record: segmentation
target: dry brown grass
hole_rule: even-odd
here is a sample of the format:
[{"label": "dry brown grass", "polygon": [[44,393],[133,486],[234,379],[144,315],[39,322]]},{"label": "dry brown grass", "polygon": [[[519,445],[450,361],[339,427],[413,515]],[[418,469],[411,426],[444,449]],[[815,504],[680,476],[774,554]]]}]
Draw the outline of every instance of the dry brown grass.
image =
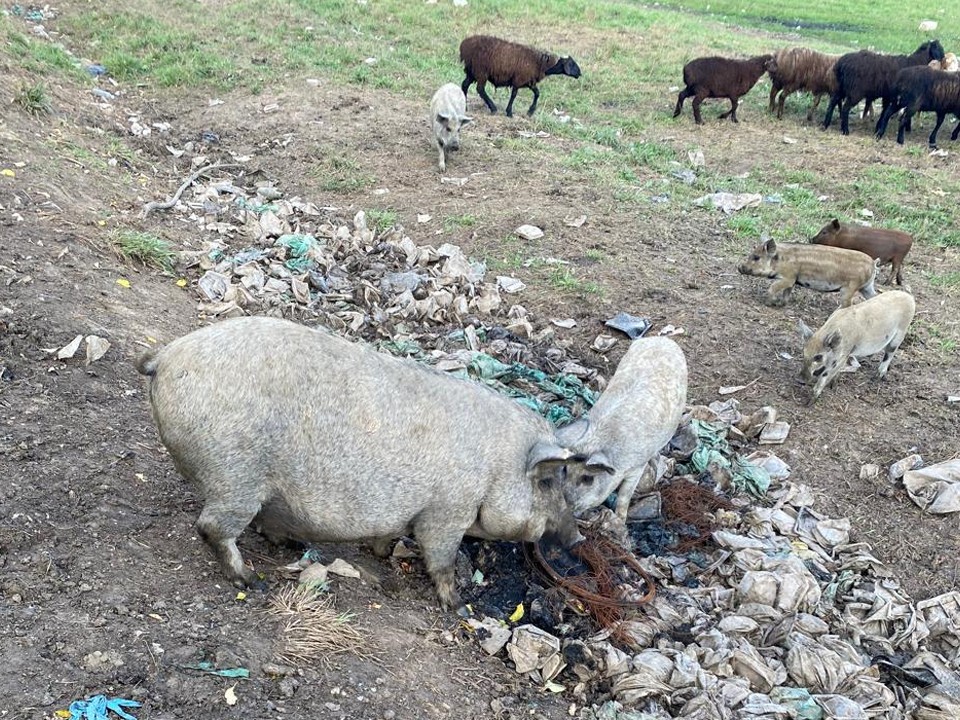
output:
[{"label": "dry brown grass", "polygon": [[279,590],[271,599],[268,613],[281,619],[283,623],[281,642],[282,646],[277,655],[279,660],[292,665],[319,663],[327,664],[332,656],[347,653],[370,658],[373,654],[367,644],[367,637],[359,628],[351,624],[353,614],[336,612],[331,596],[319,594],[308,585],[287,585]]}]

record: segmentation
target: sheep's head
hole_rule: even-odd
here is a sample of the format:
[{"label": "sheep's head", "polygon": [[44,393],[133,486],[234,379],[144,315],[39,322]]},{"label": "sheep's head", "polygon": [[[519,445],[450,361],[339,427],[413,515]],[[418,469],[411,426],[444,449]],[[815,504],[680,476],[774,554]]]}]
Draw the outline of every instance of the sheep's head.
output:
[{"label": "sheep's head", "polygon": [[573,78],[579,78],[581,75],[581,70],[579,66],[572,57],[562,57],[559,62],[562,66],[562,73]]}]

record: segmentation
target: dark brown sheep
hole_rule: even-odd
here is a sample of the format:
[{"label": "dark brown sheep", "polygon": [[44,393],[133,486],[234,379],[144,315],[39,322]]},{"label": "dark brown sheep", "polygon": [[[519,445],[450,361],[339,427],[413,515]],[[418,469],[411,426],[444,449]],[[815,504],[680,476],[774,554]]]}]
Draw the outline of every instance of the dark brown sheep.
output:
[{"label": "dark brown sheep", "polygon": [[773,56],[768,54],[744,60],[740,60],[721,57],[707,57],[694,59],[686,64],[683,69],[683,77],[686,87],[679,93],[673,117],[677,117],[681,112],[684,100],[689,97],[695,97],[692,103],[694,117],[697,124],[703,123],[699,107],[705,98],[728,98],[731,103],[731,109],[720,115],[720,119],[730,117],[733,122],[738,122],[736,114],[739,98],[744,95],[754,86],[766,69]]},{"label": "dark brown sheep", "polygon": [[512,118],[514,101],[520,88],[529,88],[533,94],[533,101],[527,113],[530,117],[535,112],[540,94],[537,85],[545,76],[561,74],[576,78],[581,76],[581,69],[571,57],[561,57],[520,44],[485,35],[476,35],[465,38],[460,45],[460,57],[463,62],[466,76],[461,86],[465,97],[470,85],[476,81],[478,93],[492,113],[496,113],[497,107],[486,92],[485,86],[488,81],[496,87],[510,86],[512,90],[505,114]]},{"label": "dark brown sheep", "polygon": [[869,102],[878,99],[882,100],[881,118],[895,97],[894,84],[898,71],[906,67],[926,64],[931,60],[942,60],[945,52],[938,40],[922,43],[912,55],[884,55],[862,50],[841,56],[834,67],[838,85],[831,96],[823,123],[824,130],[830,126],[834,110],[840,105],[840,129],[843,134],[849,134],[849,116],[851,108],[865,99]]},{"label": "dark brown sheep", "polygon": [[900,231],[854,225],[842,224],[835,218],[827,224],[809,241],[812,243],[859,251],[879,260],[879,265],[891,264],[891,270],[885,284],[891,283],[895,276],[897,285],[902,285],[902,266],[905,256],[912,246],[913,238],[907,233]]},{"label": "dark brown sheep", "polygon": [[[947,114],[953,114],[960,119],[960,77],[959,73],[937,70],[925,65],[905,68],[899,71],[894,82],[894,101],[884,108],[876,128],[876,136],[879,140],[884,134],[890,119],[895,113],[902,109],[903,113],[898,126],[897,143],[904,144],[904,132],[910,129],[912,117],[918,112],[931,111],[936,113],[937,121],[928,141],[930,147],[936,146],[938,132]],[[951,135],[951,140],[956,140],[960,131],[960,122]]]},{"label": "dark brown sheep", "polygon": [[[814,95],[814,100],[807,114],[807,120],[811,121],[823,94],[831,95],[836,88],[836,78],[833,67],[840,55],[829,55],[804,47],[783,48],[774,54],[773,61],[768,64],[768,74],[772,84],[769,101],[770,112],[774,112],[775,105],[778,120],[783,116],[785,99],[794,92],[805,91]],[[779,99],[775,98],[779,92]]]}]

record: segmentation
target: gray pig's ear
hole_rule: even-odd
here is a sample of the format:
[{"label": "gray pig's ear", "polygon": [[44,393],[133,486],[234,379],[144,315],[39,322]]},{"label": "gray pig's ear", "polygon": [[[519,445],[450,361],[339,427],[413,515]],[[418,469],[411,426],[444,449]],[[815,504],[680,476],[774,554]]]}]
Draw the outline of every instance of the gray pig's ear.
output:
[{"label": "gray pig's ear", "polygon": [[527,472],[531,471],[535,469],[540,465],[546,463],[555,463],[564,462],[569,459],[572,455],[570,451],[553,443],[544,441],[538,441],[530,450],[527,457]]},{"label": "gray pig's ear", "polygon": [[776,252],[776,248],[777,248],[775,240],[771,238],[771,239],[767,240],[765,248],[768,253],[772,253]]},{"label": "gray pig's ear", "polygon": [[462,116],[460,119],[461,126],[463,126],[472,122],[473,118],[469,116]]},{"label": "gray pig's ear", "polygon": [[805,342],[813,335],[813,331],[802,319],[798,321],[797,328],[801,338]]},{"label": "gray pig's ear", "polygon": [[841,339],[841,334],[837,331],[832,331],[824,338],[823,343],[825,347],[835,350],[839,346]]},{"label": "gray pig's ear", "polygon": [[585,460],[584,464],[588,471],[599,473],[603,472],[612,474],[616,471],[611,461],[603,451],[594,453]]},{"label": "gray pig's ear", "polygon": [[449,122],[450,116],[439,112],[436,116],[436,120],[437,122],[445,125]]}]

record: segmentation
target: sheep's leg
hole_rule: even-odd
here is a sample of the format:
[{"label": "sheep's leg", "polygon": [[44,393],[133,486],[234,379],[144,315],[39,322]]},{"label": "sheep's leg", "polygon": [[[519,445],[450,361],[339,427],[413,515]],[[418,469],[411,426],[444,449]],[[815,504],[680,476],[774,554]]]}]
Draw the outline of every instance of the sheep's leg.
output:
[{"label": "sheep's leg", "polygon": [[791,94],[792,94],[793,90],[786,88],[781,91],[778,103],[777,118],[782,119],[784,111],[784,107],[786,98]]},{"label": "sheep's leg", "polygon": [[891,105],[885,107],[881,113],[875,129],[875,135],[878,140],[882,138],[886,131],[890,119],[897,109],[895,102],[890,104]]},{"label": "sheep's leg", "polygon": [[823,129],[828,129],[831,123],[834,111],[841,100],[842,95],[838,92],[831,94],[830,100],[827,107],[824,120],[822,125]]},{"label": "sheep's leg", "polygon": [[512,87],[510,97],[506,109],[505,113],[507,117],[513,117],[513,105],[518,92],[518,87]]},{"label": "sheep's leg", "polygon": [[849,135],[849,118],[850,112],[854,104],[850,98],[841,102],[840,107],[840,130],[843,135]]},{"label": "sheep's leg", "polygon": [[951,135],[951,140],[955,142],[960,134],[960,115],[954,115],[958,122]]},{"label": "sheep's leg", "polygon": [[673,117],[676,117],[680,115],[684,101],[690,96],[695,95],[688,85],[678,94],[678,98]]},{"label": "sheep's leg", "polygon": [[497,107],[489,96],[486,91],[486,84],[484,80],[483,82],[478,82],[477,87],[477,91],[480,96],[492,114],[497,113]]},{"label": "sheep's leg", "polygon": [[476,79],[467,69],[465,78],[461,85],[461,89],[463,93],[465,98],[466,98],[469,87]]},{"label": "sheep's leg", "polygon": [[692,106],[694,117],[696,124],[703,124],[702,115],[701,117],[700,107],[704,99],[704,98],[697,94],[692,101]]},{"label": "sheep's leg", "polygon": [[822,93],[818,93],[814,95],[814,99],[813,103],[808,111],[807,116],[807,121],[812,122],[815,113],[821,101],[823,95]]},{"label": "sheep's leg", "polygon": [[942,111],[937,111],[937,121],[929,139],[929,147],[934,148],[936,147],[936,139],[938,132],[946,117],[946,112]]},{"label": "sheep's leg", "polygon": [[904,113],[899,122],[898,126],[897,143],[903,145],[904,143],[905,133],[906,127],[909,123],[912,113],[912,109],[908,107],[904,111]]},{"label": "sheep's leg", "polygon": [[772,85],[769,97],[769,112],[773,113],[775,109],[775,104],[777,92],[781,89],[776,83],[772,83]]},{"label": "sheep's leg", "polygon": [[537,86],[533,84],[530,88],[533,94],[533,101],[527,113],[528,116],[532,116],[537,108],[540,93]]},{"label": "sheep's leg", "polygon": [[728,117],[735,123],[739,122],[736,117],[736,111],[738,104],[738,98],[734,96],[729,98],[731,105],[731,109],[718,117],[722,120]]}]

